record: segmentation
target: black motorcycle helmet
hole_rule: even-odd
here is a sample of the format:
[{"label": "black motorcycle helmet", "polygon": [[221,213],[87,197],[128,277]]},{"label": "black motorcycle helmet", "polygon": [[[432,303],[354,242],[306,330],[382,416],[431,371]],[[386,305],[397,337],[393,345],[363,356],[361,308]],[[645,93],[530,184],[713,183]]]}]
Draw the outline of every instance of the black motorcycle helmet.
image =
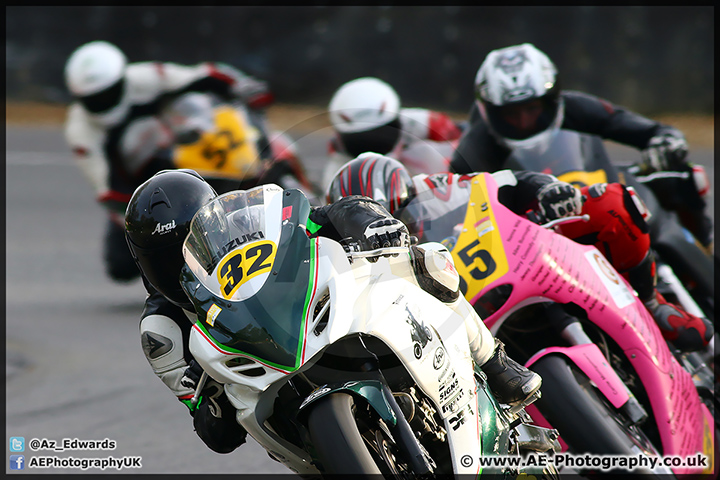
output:
[{"label": "black motorcycle helmet", "polygon": [[179,278],[184,262],[182,254],[182,244],[188,233],[191,220],[200,207],[214,199],[218,193],[195,171],[186,169],[160,171],[137,188],[131,198],[126,211],[125,219],[126,239],[132,255],[141,271],[150,284],[173,304],[192,311],[192,305],[179,284]]}]

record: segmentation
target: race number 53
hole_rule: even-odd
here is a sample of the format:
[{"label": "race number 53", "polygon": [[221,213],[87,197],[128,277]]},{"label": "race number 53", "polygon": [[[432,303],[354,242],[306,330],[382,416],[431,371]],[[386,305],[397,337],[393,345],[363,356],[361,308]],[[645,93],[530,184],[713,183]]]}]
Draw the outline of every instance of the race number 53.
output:
[{"label": "race number 53", "polygon": [[253,243],[242,249],[232,252],[224,259],[220,263],[217,271],[218,279],[223,295],[226,299],[230,299],[235,293],[240,286],[260,274],[268,272],[272,267],[275,258],[276,250],[275,244],[270,241],[266,240]]}]

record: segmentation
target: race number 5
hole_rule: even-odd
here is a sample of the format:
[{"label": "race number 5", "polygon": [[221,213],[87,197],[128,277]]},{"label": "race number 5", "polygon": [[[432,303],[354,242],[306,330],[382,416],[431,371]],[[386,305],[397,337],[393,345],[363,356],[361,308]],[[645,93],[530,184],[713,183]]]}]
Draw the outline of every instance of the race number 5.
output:
[{"label": "race number 5", "polygon": [[230,299],[241,285],[253,278],[271,269],[274,259],[276,251],[274,243],[269,241],[261,241],[250,245],[243,249],[233,252],[221,262],[218,268],[218,280],[222,289],[222,293],[226,299]]},{"label": "race number 5", "polygon": [[497,266],[489,251],[482,249],[478,249],[471,253],[470,251],[479,245],[479,240],[475,240],[469,244],[458,252],[458,256],[467,268],[473,265],[477,265],[476,260],[481,261],[484,265],[484,269],[477,268],[477,266],[471,270],[469,272],[473,279],[480,280],[487,278],[495,272]]}]

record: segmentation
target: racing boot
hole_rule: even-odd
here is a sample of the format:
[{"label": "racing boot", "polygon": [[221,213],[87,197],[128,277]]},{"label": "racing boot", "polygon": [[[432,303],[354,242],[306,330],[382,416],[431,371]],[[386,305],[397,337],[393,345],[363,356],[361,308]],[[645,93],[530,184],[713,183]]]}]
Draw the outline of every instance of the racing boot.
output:
[{"label": "racing boot", "polygon": [[697,317],[686,312],[679,306],[670,303],[656,290],[656,265],[653,251],[651,249],[641,263],[623,274],[633,287],[658,325],[664,338],[672,343],[677,348],[684,352],[697,351],[707,346],[714,333],[714,327],[708,319]]},{"label": "racing boot", "polygon": [[663,337],[683,352],[697,351],[707,347],[714,333],[714,327],[708,319],[697,317],[686,312],[676,305],[667,302],[656,289],[653,297],[644,303],[657,323],[662,333]]},{"label": "racing boot", "polygon": [[540,389],[542,382],[541,376],[508,357],[505,351],[503,342],[495,338],[495,350],[491,357],[480,367],[487,376],[489,386],[498,401],[509,405],[524,404]]}]

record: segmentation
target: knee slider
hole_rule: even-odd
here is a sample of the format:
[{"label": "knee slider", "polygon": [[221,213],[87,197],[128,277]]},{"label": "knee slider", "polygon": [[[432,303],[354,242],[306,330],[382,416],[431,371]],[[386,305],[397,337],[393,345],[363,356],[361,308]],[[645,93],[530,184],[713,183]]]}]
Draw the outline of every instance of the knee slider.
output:
[{"label": "knee slider", "polygon": [[421,288],[446,303],[451,303],[459,297],[459,277],[451,255],[445,246],[436,242],[429,242],[412,248],[414,260],[413,264],[416,277]]},{"label": "knee slider", "polygon": [[142,348],[154,372],[173,392],[177,397],[193,393],[192,389],[182,386],[180,382],[184,372],[188,365],[184,358],[184,350],[182,332],[179,326],[171,319],[162,315],[149,315],[141,320],[140,328]]}]

